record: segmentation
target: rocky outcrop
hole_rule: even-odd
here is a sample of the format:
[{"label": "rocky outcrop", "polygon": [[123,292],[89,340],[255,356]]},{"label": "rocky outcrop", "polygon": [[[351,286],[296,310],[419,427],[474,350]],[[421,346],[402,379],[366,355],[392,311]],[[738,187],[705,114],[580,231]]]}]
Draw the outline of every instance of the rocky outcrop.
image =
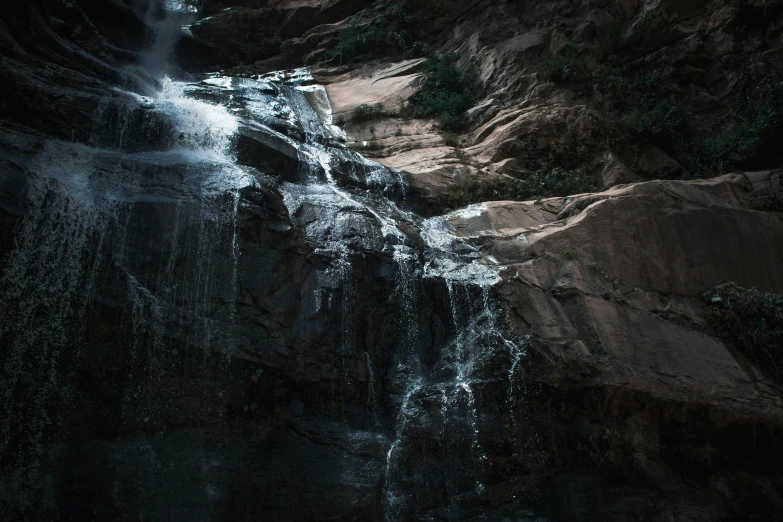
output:
[{"label": "rocky outcrop", "polygon": [[[450,206],[450,195],[444,184],[458,186],[463,179],[490,180],[525,177],[532,171],[514,151],[534,144],[541,154],[557,157],[553,165],[584,169],[600,187],[652,179],[718,175],[726,168],[760,169],[779,166],[781,159],[770,150],[735,153],[744,144],[726,145],[735,138],[720,132],[750,123],[746,116],[736,117],[743,97],[751,97],[759,107],[766,103],[762,87],[779,82],[781,11],[775,2],[732,2],[717,1],[689,3],[687,8],[667,2],[624,2],[619,4],[550,2],[501,2],[488,9],[480,2],[394,3],[428,26],[426,42],[439,52],[460,52],[462,68],[475,71],[478,103],[469,113],[467,130],[459,137],[444,135],[435,123],[401,118],[399,112],[420,81],[418,71],[390,50],[368,64],[364,58],[348,66],[323,59],[347,28],[369,27],[392,9],[386,2],[374,2],[344,10],[328,22],[317,22],[300,32],[277,29],[283,43],[279,54],[235,69],[246,74],[303,62],[308,55],[321,64],[315,75],[339,101],[341,92],[361,93],[346,102],[338,101],[352,146],[383,163],[412,173],[412,186],[420,188],[428,205]],[[372,121],[352,122],[351,111],[360,104],[381,103],[384,107]],[[687,129],[661,130],[675,114],[687,114]],[[266,7],[277,16],[287,18],[289,6]],[[611,97],[626,98],[629,108],[618,110]],[[333,3],[315,2],[324,13]],[[649,81],[656,85],[652,92],[642,85]]]},{"label": "rocky outcrop", "polygon": [[[783,220],[778,212],[780,171],[762,170],[687,181],[649,180],[682,175],[683,167],[656,138],[636,143],[615,134],[598,93],[580,92],[578,82],[552,82],[540,73],[541,58],[568,57],[573,44],[588,55],[617,17],[630,37],[665,11],[679,18],[635,61],[664,72],[663,83],[699,110],[698,125],[712,126],[740,90],[742,80],[727,62],[727,48],[764,41],[746,52],[749,68],[766,74],[775,68],[778,28],[773,22],[756,29],[754,11],[731,10],[722,2],[429,2],[405,7],[428,16],[430,46],[477,61],[478,102],[462,135],[443,134],[434,121],[410,118],[406,105],[422,81],[423,59],[406,57],[274,72],[334,46],[342,29],[374,22],[392,3],[333,0],[203,2],[204,16],[179,38],[181,65],[199,69],[221,63],[232,74],[152,78],[143,67],[148,46],[174,45],[156,37],[174,26],[156,2],[35,1],[21,5],[0,23],[2,87],[7,95],[0,122],[0,413],[12,421],[0,427],[0,513],[7,519],[380,520],[776,520],[783,506],[778,454],[783,426],[783,394],[772,374],[713,333],[705,319],[706,292],[724,280],[783,294]],[[577,168],[586,169],[606,190],[534,201],[487,201],[445,213],[467,181],[527,178],[543,160],[520,153],[533,149],[560,161],[578,146]]]},{"label": "rocky outcrop", "polygon": [[705,295],[717,281],[741,281],[743,285],[780,293],[782,284],[778,265],[783,256],[778,239],[783,233],[780,217],[745,209],[742,203],[753,186],[743,174],[696,182],[654,182],[618,187],[604,193],[537,202],[498,202],[475,205],[446,219],[454,233],[469,239],[506,269],[501,294],[511,310],[510,320],[520,329],[539,338],[553,383],[630,389],[663,399],[706,404],[735,416],[778,418],[780,405],[778,387],[763,373],[749,367],[745,359],[711,336],[704,322]]}]

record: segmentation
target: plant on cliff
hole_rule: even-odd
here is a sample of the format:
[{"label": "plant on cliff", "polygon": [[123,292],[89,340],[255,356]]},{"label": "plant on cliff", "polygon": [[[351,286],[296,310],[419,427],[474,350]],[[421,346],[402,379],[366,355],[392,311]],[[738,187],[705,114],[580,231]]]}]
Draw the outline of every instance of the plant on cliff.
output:
[{"label": "plant on cliff", "polygon": [[[710,177],[735,170],[759,170],[778,167],[783,161],[783,153],[777,145],[783,138],[783,82],[761,79],[745,66],[746,51],[739,47],[734,50],[737,57],[736,72],[744,74],[746,86],[738,97],[726,107],[725,115],[719,122],[698,122],[702,117],[689,104],[688,97],[678,95],[679,77],[664,66],[668,54],[662,50],[674,48],[673,44],[683,39],[683,30],[677,26],[678,16],[661,9],[645,13],[630,26],[617,23],[604,27],[596,38],[579,46],[572,44],[553,57],[544,59],[538,66],[538,79],[568,84],[577,95],[587,97],[606,116],[609,123],[607,137],[634,146],[644,143],[653,143],[673,157],[692,178]],[[766,32],[783,14],[783,0],[731,0],[739,40]]]},{"label": "plant on cliff", "polygon": [[581,144],[575,140],[568,140],[556,147],[549,145],[539,145],[539,137],[536,132],[513,140],[506,141],[499,147],[498,155],[503,158],[515,158],[521,167],[530,171],[550,170],[556,168],[571,170],[577,169],[594,151],[591,147]]},{"label": "plant on cliff", "polygon": [[761,367],[769,369],[776,379],[783,379],[783,296],[770,293],[763,293],[756,289],[746,289],[734,283],[726,283],[715,288],[709,296],[710,306],[707,313],[708,322],[719,336],[731,341],[744,353]]},{"label": "plant on cliff", "polygon": [[783,212],[783,170],[770,175],[768,187],[755,190],[748,196],[747,201],[748,207],[755,210],[771,212]]},{"label": "plant on cliff", "polygon": [[339,42],[334,50],[329,57],[329,61],[336,61],[341,64],[353,61],[358,57],[365,54],[376,55],[380,48],[385,45],[388,34],[380,24],[376,22],[366,25],[361,25],[353,23],[339,33]]},{"label": "plant on cliff", "polygon": [[483,180],[472,179],[457,184],[457,188],[454,192],[453,201],[454,206],[463,206],[478,202],[497,200],[511,200],[524,201],[537,200],[552,197],[565,197],[571,195],[589,192],[594,192],[598,188],[593,178],[582,169],[573,169],[553,168],[535,172],[528,177],[520,180],[502,176],[496,176]]},{"label": "plant on cliff", "polygon": [[427,26],[426,17],[412,14],[398,5],[393,5],[385,13],[366,24],[352,21],[348,27],[339,32],[336,44],[331,49],[311,54],[306,61],[309,66],[320,61],[331,63],[345,64],[386,55],[409,58],[425,56],[430,50],[424,41],[427,35],[424,31]]},{"label": "plant on cliff", "polygon": [[[689,111],[685,102],[677,97],[675,92],[665,88],[666,78],[658,71],[639,73],[639,66],[643,57],[665,45],[669,40],[674,19],[659,16],[651,18],[634,29],[629,35],[620,30],[612,32],[596,42],[590,55],[582,62],[587,71],[582,76],[590,85],[584,87],[583,92],[591,95],[595,104],[608,118],[614,131],[609,136],[632,142],[652,142],[668,152],[695,178],[710,177],[734,170],[762,169],[779,165],[783,160],[783,154],[776,145],[783,139],[783,82],[759,82],[748,79],[748,84],[719,125],[700,131],[694,125],[693,114]],[[570,80],[578,81],[580,75],[565,75]]]},{"label": "plant on cliff", "polygon": [[392,115],[391,111],[387,111],[385,105],[382,103],[377,103],[375,104],[361,104],[354,109],[351,114],[351,120],[355,122],[364,122],[390,115]]},{"label": "plant on cliff", "polygon": [[586,71],[586,66],[584,58],[580,54],[578,48],[574,43],[568,47],[564,53],[552,57],[545,60],[539,65],[537,73],[538,78],[546,82],[562,83],[573,80],[577,81],[582,79]]},{"label": "plant on cliff", "polygon": [[458,132],[465,127],[465,113],[475,105],[476,101],[470,91],[470,75],[462,71],[458,66],[459,55],[455,53],[448,53],[443,55],[433,55],[428,58],[424,67],[424,77],[420,88],[411,99],[410,114],[415,117],[436,117],[444,131]]},{"label": "plant on cliff", "polygon": [[732,0],[732,9],[736,24],[738,34],[744,36],[755,31],[766,30],[783,11],[783,0],[768,0],[761,2],[750,0]]},{"label": "plant on cliff", "polygon": [[687,119],[687,113],[670,95],[661,89],[662,79],[656,74],[630,75],[626,70],[611,66],[600,66],[592,73],[597,104],[622,131],[624,135],[629,132],[633,135],[650,139],[668,140],[683,132]]},{"label": "plant on cliff", "polygon": [[689,140],[686,135],[673,147],[678,158],[695,177],[705,177],[717,175],[734,170],[751,169],[762,169],[770,162],[778,165],[783,159],[783,153],[777,148],[783,137],[783,82],[761,84],[747,90],[734,104],[733,109],[721,126],[722,130],[715,134],[704,137],[696,136],[691,132]]}]

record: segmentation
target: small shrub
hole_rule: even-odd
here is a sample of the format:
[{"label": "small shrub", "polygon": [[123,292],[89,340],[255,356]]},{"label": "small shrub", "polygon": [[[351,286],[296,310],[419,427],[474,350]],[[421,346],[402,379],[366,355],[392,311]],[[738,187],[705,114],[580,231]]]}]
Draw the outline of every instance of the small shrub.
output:
[{"label": "small shrub", "polygon": [[475,105],[475,99],[470,92],[470,78],[458,68],[457,63],[459,56],[453,52],[444,55],[430,57],[425,64],[424,80],[420,89],[411,99],[410,111],[414,117],[426,117],[433,116],[437,118],[443,130],[457,133],[465,127],[465,113]]},{"label": "small shrub", "polygon": [[532,171],[550,170],[558,167],[568,170],[576,169],[589,157],[592,152],[590,148],[579,144],[574,140],[569,140],[557,149],[552,147],[539,147],[538,142],[538,135],[532,134],[513,141],[504,142],[499,148],[498,152],[501,158],[516,158],[525,169]]},{"label": "small shrub", "polygon": [[444,132],[442,136],[446,145],[453,147],[460,147],[460,139],[458,134],[451,132]]},{"label": "small shrub", "polygon": [[530,200],[551,197],[563,197],[571,195],[596,191],[598,187],[593,178],[582,169],[569,170],[561,168],[555,168],[548,170],[542,170],[535,173],[526,179],[518,182],[517,187],[516,199],[523,200]]},{"label": "small shrub", "polygon": [[489,201],[510,200],[514,200],[514,180],[498,176],[480,181],[473,179],[468,180],[457,184],[454,191],[451,199],[454,206],[459,207],[479,202]]},{"label": "small shrub", "polygon": [[497,176],[481,181],[473,179],[459,184],[454,197],[454,202],[458,207],[478,202],[497,200],[512,200],[523,201],[536,200],[551,197],[560,197],[589,192],[594,192],[598,188],[593,179],[583,169],[568,170],[560,168],[555,168],[548,170],[542,170],[535,173],[523,180]]},{"label": "small shrub", "polygon": [[388,37],[388,33],[377,21],[376,23],[365,25],[360,25],[353,23],[339,33],[339,42],[336,48],[331,54],[328,61],[337,61],[339,64],[348,63],[363,55],[374,55],[384,46]]},{"label": "small shrub", "polygon": [[754,190],[749,196],[747,201],[748,207],[755,210],[771,212],[783,212],[783,172],[778,172],[770,175],[769,186],[765,189]]},{"label": "small shrub", "polygon": [[383,103],[378,103],[374,104],[364,104],[360,105],[353,110],[351,116],[352,121],[357,122],[361,122],[368,121],[386,116],[388,114]]},{"label": "small shrub", "polygon": [[729,283],[717,286],[709,296],[710,304],[707,314],[708,321],[716,333],[723,338],[732,341],[734,345],[762,368],[768,368],[775,378],[779,380],[783,377],[783,296],[769,293],[763,293],[755,289],[744,288],[734,283]]},{"label": "small shrub", "polygon": [[394,5],[389,8],[386,13],[368,24],[361,24],[353,22],[339,33],[337,45],[329,51],[322,55],[308,57],[312,64],[323,61],[333,63],[344,64],[385,55],[396,55],[408,58],[425,56],[429,51],[429,47],[423,40],[428,36],[426,32],[427,22],[425,17],[409,14],[402,6]]},{"label": "small shrub", "polygon": [[636,75],[626,75],[622,69],[602,65],[593,73],[593,80],[600,95],[598,104],[613,121],[626,131],[630,131],[639,136],[656,139],[670,139],[682,133],[688,116],[686,111],[668,94],[661,90],[662,79],[656,74]]},{"label": "small shrub", "polygon": [[727,121],[721,126],[723,130],[711,136],[701,137],[687,134],[673,147],[678,158],[694,177],[709,177],[733,170],[765,168],[769,163],[777,165],[783,160],[783,154],[777,145],[783,140],[783,82],[775,84],[765,84],[751,89],[735,102],[731,117],[736,121]]},{"label": "small shrub", "polygon": [[583,59],[580,55],[577,46],[573,44],[568,49],[564,55],[559,55],[543,61],[538,68],[537,77],[543,81],[548,82],[563,83],[570,80],[576,80],[581,79],[584,75],[587,68]]},{"label": "small shrub", "polygon": [[563,253],[563,258],[568,261],[579,261],[581,257],[581,256],[580,252],[572,247],[570,247]]}]

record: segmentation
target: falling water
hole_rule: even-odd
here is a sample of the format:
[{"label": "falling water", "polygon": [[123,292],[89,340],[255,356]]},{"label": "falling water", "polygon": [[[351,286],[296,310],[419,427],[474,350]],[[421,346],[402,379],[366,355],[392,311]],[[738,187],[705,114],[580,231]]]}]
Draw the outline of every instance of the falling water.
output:
[{"label": "falling water", "polygon": [[[30,163],[28,206],[18,241],[5,262],[0,288],[0,302],[14,303],[0,322],[0,340],[10,348],[2,361],[1,409],[18,424],[0,427],[0,456],[13,455],[21,465],[1,477],[16,484],[5,490],[15,495],[46,483],[47,437],[57,423],[57,410],[68,396],[55,400],[67,380],[59,361],[78,357],[80,334],[95,296],[90,291],[100,280],[129,301],[120,307],[127,384],[120,415],[128,432],[155,420],[154,392],[187,351],[230,353],[236,343],[242,269],[243,191],[260,187],[261,172],[236,164],[237,135],[252,126],[294,148],[300,171],[279,185],[290,216],[300,218],[301,232],[327,264],[314,269],[339,319],[335,367],[346,396],[364,357],[368,380],[366,391],[375,429],[386,433],[385,468],[380,503],[387,521],[404,521],[414,509],[407,462],[414,423],[440,423],[444,452],[465,442],[470,449],[462,477],[447,477],[448,487],[468,477],[476,493],[483,493],[481,413],[481,365],[497,351],[508,351],[509,405],[518,404],[517,384],[526,346],[505,336],[500,308],[491,299],[491,288],[500,281],[497,268],[485,262],[476,249],[450,232],[445,218],[422,219],[405,209],[405,176],[369,161],[341,146],[342,132],[334,125],[326,93],[304,69],[250,80],[214,77],[198,83],[180,82],[171,58],[181,26],[191,14],[182,9],[147,15],[157,37],[138,67],[122,70],[129,82],[98,111],[99,126],[90,146],[50,141]],[[385,253],[392,265],[400,331],[387,373],[372,366],[376,353],[361,346],[356,262],[368,251]],[[422,325],[423,302],[440,289],[445,293],[443,316],[449,338],[436,344]],[[382,408],[379,391],[391,390],[390,427],[377,420]],[[423,253],[411,236],[401,230],[418,230],[425,246]],[[433,415],[423,415],[426,400],[437,402]],[[345,189],[345,179],[364,190]],[[148,450],[151,468],[159,456]],[[320,303],[320,294],[306,297]],[[464,218],[476,209],[461,210]],[[30,505],[40,500],[30,494]]]},{"label": "falling water", "polygon": [[[14,248],[3,260],[0,301],[6,305],[0,323],[0,341],[4,347],[1,363],[0,410],[8,420],[0,425],[0,460],[15,466],[2,468],[3,495],[11,495],[22,510],[34,510],[39,502],[46,508],[50,470],[56,457],[56,428],[68,406],[69,371],[79,359],[80,339],[91,322],[92,290],[100,278],[104,286],[113,273],[125,280],[124,289],[130,303],[121,322],[128,331],[126,380],[135,384],[126,390],[121,416],[128,419],[144,392],[144,384],[169,370],[159,366],[164,343],[164,317],[178,316],[190,343],[209,350],[216,335],[229,340],[232,332],[214,330],[214,299],[230,302],[229,325],[235,322],[236,283],[239,258],[238,223],[240,191],[256,183],[249,172],[233,163],[232,145],[238,122],[225,108],[187,97],[186,85],[164,76],[182,16],[170,13],[153,23],[158,36],[143,62],[150,77],[161,77],[160,89],[147,82],[142,93],[120,92],[127,105],[109,113],[122,115],[114,148],[94,148],[79,144],[50,141],[28,162],[27,209]],[[140,129],[129,116],[141,111],[174,130],[159,150],[128,152],[128,136],[149,131],[145,121]],[[159,238],[141,236],[155,215],[170,216]],[[102,135],[96,135],[96,144],[106,141]]]}]

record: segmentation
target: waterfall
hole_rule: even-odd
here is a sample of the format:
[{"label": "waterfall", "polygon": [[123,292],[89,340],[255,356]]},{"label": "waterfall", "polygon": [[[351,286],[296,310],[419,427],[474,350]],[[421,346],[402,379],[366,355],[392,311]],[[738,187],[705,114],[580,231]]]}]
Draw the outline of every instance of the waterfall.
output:
[{"label": "waterfall", "polygon": [[[254,274],[264,252],[243,249],[245,236],[279,232],[286,240],[285,252],[312,249],[307,282],[297,289],[302,302],[294,328],[303,331],[317,330],[318,369],[331,384],[339,411],[331,412],[353,430],[348,445],[378,445],[383,476],[376,480],[380,516],[391,522],[408,520],[420,509],[410,468],[422,444],[438,446],[454,473],[421,488],[441,489],[456,499],[448,505],[450,515],[460,509],[460,495],[484,495],[487,460],[483,436],[482,402],[488,362],[503,357],[510,409],[518,405],[520,366],[526,352],[524,341],[507,338],[501,306],[493,300],[492,289],[500,280],[498,268],[483,258],[475,247],[450,231],[446,217],[423,219],[408,207],[406,175],[366,159],[344,147],[345,134],[333,124],[329,98],[305,68],[248,79],[215,76],[186,81],[172,59],[180,27],[193,16],[180,2],[145,3],[144,18],[156,35],[138,65],[117,70],[125,84],[111,88],[96,111],[95,129],[87,144],[48,140],[27,159],[27,208],[14,249],[2,261],[0,303],[10,303],[0,321],[0,342],[8,347],[1,360],[0,413],[18,421],[0,426],[0,456],[15,465],[1,470],[8,494],[30,512],[45,503],[58,464],[57,438],[70,404],[80,398],[70,392],[77,373],[104,372],[116,379],[110,392],[119,406],[105,430],[116,436],[163,431],[165,383],[182,372],[192,379],[208,374],[211,354],[242,355],[259,364],[288,357],[293,335],[268,340],[260,334],[264,321],[281,321],[261,315],[244,324],[245,308],[258,297],[245,279],[278,277],[273,273]],[[374,283],[392,311],[371,326],[359,296],[377,292],[362,286]],[[267,207],[248,218],[256,199],[280,195],[289,222],[274,222]],[[394,353],[385,353],[367,341],[388,324]],[[349,406],[366,403],[370,421],[358,427],[348,424]],[[137,448],[150,470],[160,466],[156,449],[144,439]],[[82,351],[101,351],[108,369],[82,364]],[[241,164],[242,147],[259,147],[251,161]],[[210,499],[220,490],[203,471]],[[442,434],[441,440],[420,441],[422,431]],[[269,299],[275,305],[294,299],[284,292]],[[465,217],[477,209],[469,208],[453,215]],[[119,504],[122,487],[114,487]]]},{"label": "waterfall", "polygon": [[[125,68],[121,74],[135,74],[141,92],[117,91],[125,102],[109,97],[100,115],[119,115],[118,132],[107,140],[99,128],[94,141],[116,143],[113,149],[50,140],[28,161],[27,208],[13,250],[3,257],[0,297],[4,309],[0,323],[0,343],[4,348],[0,364],[0,411],[7,420],[0,428],[0,460],[16,463],[13,469],[3,468],[3,494],[31,511],[41,501],[46,506],[48,471],[58,453],[53,438],[69,406],[70,371],[79,359],[85,323],[95,322],[90,313],[96,286],[119,276],[117,291],[125,291],[130,302],[120,323],[129,333],[124,347],[128,353],[126,375],[135,385],[128,388],[123,402],[124,418],[135,416],[145,383],[170,371],[161,361],[178,357],[175,353],[166,353],[162,320],[177,317],[188,343],[209,352],[216,340],[231,342],[236,315],[236,286],[239,257],[238,224],[241,191],[257,184],[251,173],[233,162],[232,145],[238,122],[224,107],[188,97],[186,84],[165,77],[183,13],[168,13],[152,25],[158,35],[143,59],[144,75]],[[134,150],[128,141],[131,136],[148,132],[159,122],[171,131],[151,150]],[[140,235],[156,213],[163,219],[165,233],[156,239]],[[217,325],[215,301],[228,302],[228,323]],[[159,88],[150,81],[151,76],[161,78]],[[132,118],[141,111],[146,115],[140,122]]]}]

